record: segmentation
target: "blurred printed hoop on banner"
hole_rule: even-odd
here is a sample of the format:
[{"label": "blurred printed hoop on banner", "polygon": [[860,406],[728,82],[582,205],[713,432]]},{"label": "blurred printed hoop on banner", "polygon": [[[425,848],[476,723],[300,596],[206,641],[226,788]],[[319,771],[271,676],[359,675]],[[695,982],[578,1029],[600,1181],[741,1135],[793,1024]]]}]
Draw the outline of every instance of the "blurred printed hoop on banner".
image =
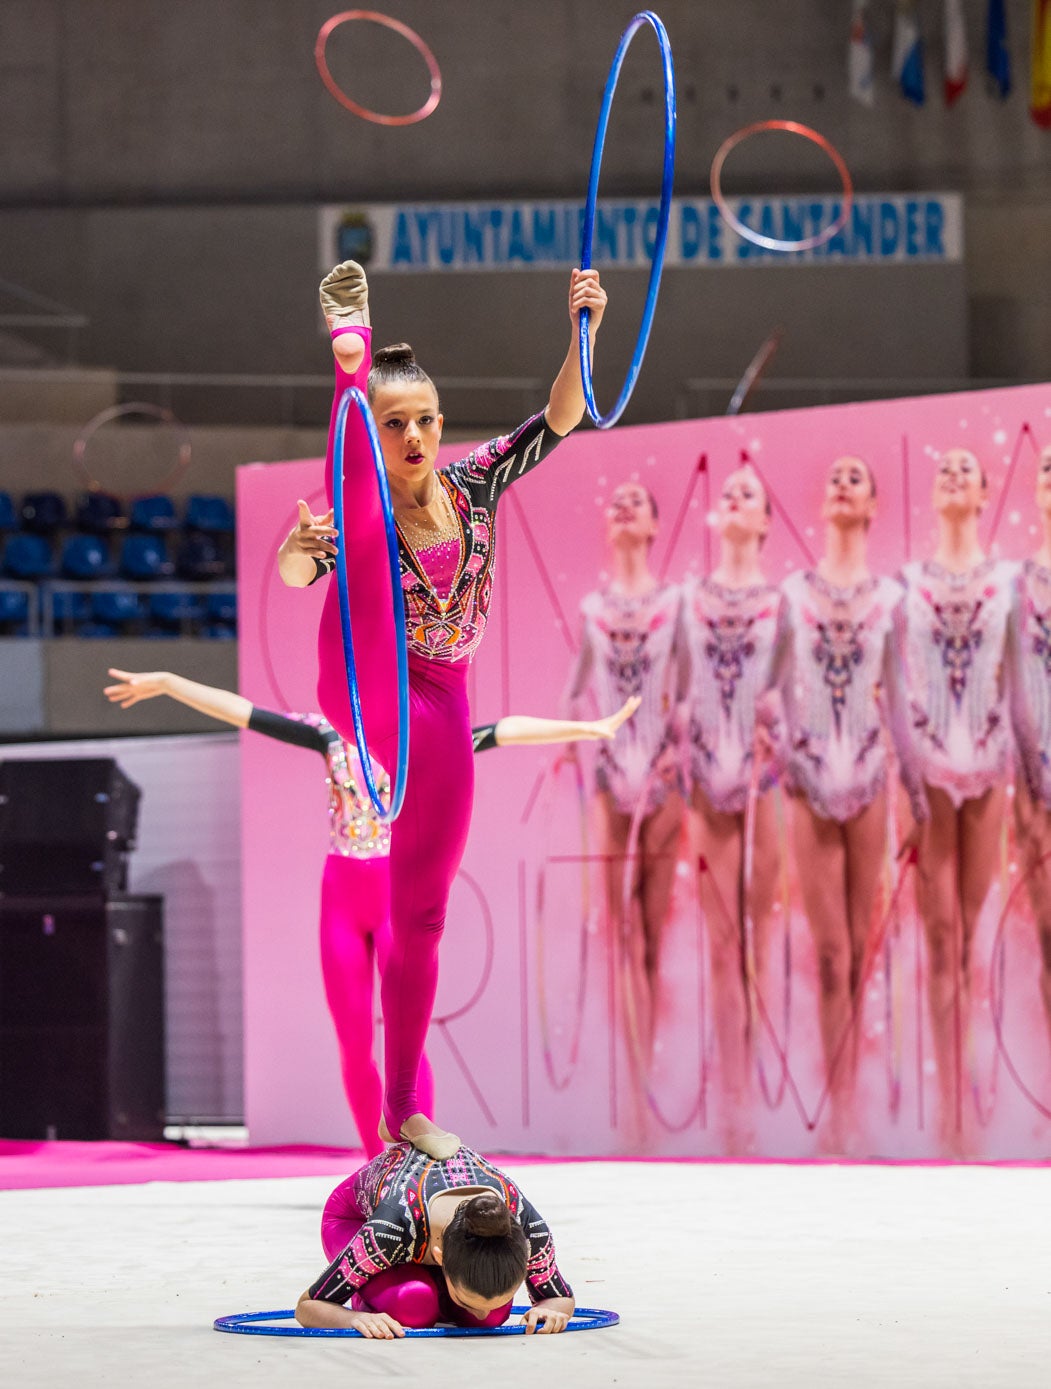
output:
[{"label": "blurred printed hoop on banner", "polygon": [[[764,120],[751,123],[728,137],[718,149],[712,163],[710,178],[711,196],[723,218],[741,238],[765,249],[785,253],[810,251],[824,245],[846,226],[852,208],[854,192],[853,181],[844,159],[828,139],[809,126],[791,120]],[[738,146],[754,135],[770,131],[780,131],[801,136],[815,144],[828,155],[841,181],[844,199],[837,216],[821,231],[809,237],[792,240],[771,237],[750,227],[732,211],[722,190],[722,173],[727,157]]]},{"label": "blurred printed hoop on banner", "polygon": [[[338,102],[357,116],[374,123],[387,126],[404,126],[420,122],[433,113],[439,103],[442,93],[441,72],[433,52],[417,33],[402,22],[377,12],[362,10],[352,10],[334,15],[321,26],[315,45],[315,64],[326,88]],[[333,77],[328,65],[326,54],[328,41],[333,31],[347,21],[364,20],[389,28],[409,41],[426,62],[430,78],[430,93],[427,99],[416,111],[401,115],[390,115],[376,112],[356,102],[342,90]]]},{"label": "blurred printed hoop on banner", "polygon": [[177,455],[174,463],[160,480],[135,489],[136,493],[164,492],[190,466],[192,451],[189,432],[169,409],[146,402],[131,402],[106,408],[94,416],[80,431],[73,445],[72,468],[86,489],[92,493],[107,490],[87,462],[88,444],[99,429],[112,422],[132,415],[154,420],[169,431],[177,445]]}]

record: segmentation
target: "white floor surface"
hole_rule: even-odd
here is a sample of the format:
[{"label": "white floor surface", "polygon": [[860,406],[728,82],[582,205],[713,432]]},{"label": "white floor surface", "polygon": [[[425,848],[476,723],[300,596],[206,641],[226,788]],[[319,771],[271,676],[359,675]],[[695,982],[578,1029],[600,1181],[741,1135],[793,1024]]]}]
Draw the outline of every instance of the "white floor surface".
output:
[{"label": "white floor surface", "polygon": [[334,1180],[308,1178],[1,1192],[0,1201],[0,1383],[4,1389],[201,1386],[341,1386],[414,1383],[429,1389],[588,1389],[592,1386],[754,1387],[973,1386],[1051,1386],[1051,1212],[1047,1170],[1020,1168],[707,1165],[648,1163],[523,1165],[516,1175],[555,1230],[560,1263],[582,1304],[617,1309],[623,1320],[617,1328],[556,1337],[376,1342],[219,1335],[210,1326],[218,1314],[290,1307],[323,1265],[317,1232],[319,1211]]}]

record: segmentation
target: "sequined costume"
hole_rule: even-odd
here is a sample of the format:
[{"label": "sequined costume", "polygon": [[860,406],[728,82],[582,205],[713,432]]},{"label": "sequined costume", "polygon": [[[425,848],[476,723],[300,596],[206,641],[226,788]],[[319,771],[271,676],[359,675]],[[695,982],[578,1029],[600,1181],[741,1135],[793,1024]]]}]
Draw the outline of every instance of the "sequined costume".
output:
[{"label": "sequined costume", "polygon": [[[361,1223],[344,1248],[336,1252],[329,1265],[308,1291],[312,1299],[343,1303],[366,1288],[370,1281],[403,1264],[422,1264],[430,1243],[429,1202],[437,1195],[452,1190],[477,1188],[496,1192],[526,1233],[529,1250],[525,1281],[531,1301],[573,1297],[572,1290],[557,1267],[553,1238],[546,1223],[513,1181],[477,1152],[463,1146],[451,1160],[435,1161],[404,1143],[392,1146],[337,1188]],[[322,1230],[326,1248],[332,1246]]]},{"label": "sequined costume", "polygon": [[[689,667],[689,764],[691,776],[715,811],[733,815],[745,811],[753,768],[753,751],[757,699],[771,684],[781,598],[778,588],[764,583],[733,589],[707,578],[685,582],[683,592],[683,632]],[[776,776],[773,765],[761,775],[760,790],[767,790]]]},{"label": "sequined costume", "polygon": [[1018,768],[1034,801],[1051,810],[1051,570],[1031,559],[1024,562],[1018,573],[1009,621],[1007,650],[1010,706],[1016,746]]},{"label": "sequined costume", "polygon": [[1018,565],[987,558],[969,570],[957,574],[932,561],[908,563],[902,570],[906,591],[900,640],[908,702],[909,734],[915,761],[925,782],[944,790],[956,806],[989,790],[1006,777],[1011,755],[1004,666],[1006,631]]},{"label": "sequined costume", "polygon": [[[410,727],[409,763],[405,800],[390,841],[392,949],[381,987],[385,1025],[385,1119],[392,1133],[421,1108],[415,1082],[436,994],[439,944],[444,929],[449,893],[465,849],[473,798],[473,763],[467,684],[469,665],[483,635],[492,595],[496,508],[505,488],[536,466],[561,441],[540,413],[506,437],[496,438],[434,476],[450,500],[458,528],[455,579],[441,598],[425,566],[399,536],[401,588],[408,628]],[[371,753],[385,767],[395,766],[397,733],[396,651],[393,614],[387,587],[388,564],[385,532],[370,444],[356,409],[348,416],[343,461],[344,533],[339,539],[350,561],[349,603],[358,656],[358,686]],[[337,584],[329,584],[319,628],[319,697],[321,710],[345,740],[354,738],[339,620]],[[336,364],[336,385],[326,465],[326,481],[331,498],[337,407],[347,385],[366,388],[372,331],[366,328],[335,329],[333,337],[352,331],[362,338],[366,349],[360,368],[350,377]],[[440,564],[433,574],[442,588]]]},{"label": "sequined costume", "polygon": [[595,773],[596,788],[609,794],[616,810],[627,815],[635,813],[641,797],[646,797],[643,815],[651,815],[673,791],[684,790],[679,754],[672,728],[674,706],[685,689],[685,659],[681,622],[682,593],[678,585],[662,584],[642,597],[624,597],[607,588],[590,593],[581,604],[582,623],[578,661],[570,681],[569,698],[575,702],[591,687],[600,708],[616,708],[631,696],[641,696],[642,704],[613,742],[603,742],[597,750]]},{"label": "sequined costume", "polygon": [[812,569],[789,574],[781,588],[784,603],[775,664],[775,682],[780,686],[786,714],[787,780],[792,792],[804,796],[817,817],[846,823],[868,806],[887,783],[887,752],[883,718],[877,698],[878,685],[891,696],[897,689],[893,667],[893,627],[895,611],[902,598],[902,587],[891,579],[872,576],[845,589],[830,584]]}]

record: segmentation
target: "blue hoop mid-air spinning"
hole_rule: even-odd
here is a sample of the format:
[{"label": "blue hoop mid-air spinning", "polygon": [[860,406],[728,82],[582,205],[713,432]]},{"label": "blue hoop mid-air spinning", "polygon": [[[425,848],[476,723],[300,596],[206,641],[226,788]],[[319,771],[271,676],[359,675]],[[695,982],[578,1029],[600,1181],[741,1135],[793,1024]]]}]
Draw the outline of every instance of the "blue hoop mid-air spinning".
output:
[{"label": "blue hoop mid-air spinning", "polygon": [[340,621],[349,697],[359,761],[370,800],[378,818],[386,823],[396,819],[404,801],[407,776],[409,747],[409,684],[406,627],[401,582],[397,535],[389,486],[375,424],[364,394],[352,385],[343,392],[338,408],[335,430],[333,491],[334,526],[340,536],[344,536],[344,461],[347,418],[352,405],[356,406],[364,423],[375,467],[385,528],[394,614],[398,689],[398,748],[395,772],[391,780],[390,806],[385,806],[376,784],[364,727],[353,642],[346,553],[342,544],[337,548],[336,565]]},{"label": "blue hoop mid-air spinning", "polygon": [[599,428],[609,428],[620,418],[634,390],[650,335],[663,268],[670,218],[673,186],[676,122],[675,81],[670,42],[665,26],[654,12],[644,11],[635,15],[622,35],[606,82],[593,149],[582,233],[580,268],[590,270],[599,179],[607,129],[613,99],[625,55],[636,32],[647,23],[654,29],[660,49],[664,80],[665,131],[662,186],[648,289],[640,327],[630,365],[618,399],[607,415],[600,414],[594,395],[589,338],[589,312],[584,308],[579,317],[579,340],[582,383],[588,415]]}]

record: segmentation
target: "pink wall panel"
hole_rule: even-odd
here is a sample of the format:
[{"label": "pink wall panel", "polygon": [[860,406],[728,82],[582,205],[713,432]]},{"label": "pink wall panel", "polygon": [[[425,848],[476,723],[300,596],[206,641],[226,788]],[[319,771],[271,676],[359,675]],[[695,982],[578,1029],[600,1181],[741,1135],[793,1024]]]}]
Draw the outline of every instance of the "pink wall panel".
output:
[{"label": "pink wall panel", "polygon": [[[480,757],[473,829],[445,938],[437,1014],[430,1041],[442,1119],[477,1147],[568,1153],[707,1153],[721,1150],[709,997],[690,864],[682,861],[663,965],[666,998],[649,1092],[631,1096],[624,1043],[608,1026],[611,984],[603,936],[599,871],[578,861],[599,847],[570,769],[555,770],[551,749],[504,749]],[[820,499],[825,469],[841,453],[860,453],[878,476],[880,512],[871,535],[872,566],[886,573],[932,546],[930,491],[935,451],[959,442],[975,449],[991,476],[986,535],[1004,555],[1021,557],[1038,545],[1032,494],[1036,445],[1051,440],[1051,388],[1030,388],[578,433],[508,494],[501,506],[496,596],[488,633],[471,678],[472,709],[478,723],[510,712],[557,713],[575,645],[578,605],[605,568],[602,508],[616,483],[637,476],[656,495],[663,525],[654,560],[674,578],[708,565],[708,502],[745,450],[761,472],[775,501],[775,519],[763,561],[775,580],[821,551]],[[247,736],[243,755],[246,1113],[253,1141],[353,1141],[321,986],[316,946],[317,887],[325,845],[325,795],[320,758]],[[303,495],[321,510],[321,463],[311,460],[240,470],[241,688],[256,703],[281,709],[313,710],[320,589],[286,591],[277,578],[273,557]],[[859,1152],[930,1155],[934,1084],[917,992],[915,914],[908,885],[888,976],[879,967],[866,997],[861,1085],[865,1121]],[[790,873],[787,926],[792,950],[789,1062],[792,1078],[779,1107],[755,1106],[756,1147],[764,1152],[803,1156],[816,1150],[812,1123],[823,1087],[815,1024],[813,956]],[[996,1103],[980,1142],[991,1156],[1045,1153],[1051,1127],[998,1060],[987,994],[978,1004],[973,1074],[983,1113],[995,1088]],[[1039,1101],[1051,1109],[1047,1038],[1036,991],[1034,947],[1029,919],[1017,912],[1008,923],[1005,973],[1008,1059]],[[980,930],[978,980],[984,986],[1004,895],[1017,879],[1007,866]],[[778,971],[769,1003],[778,1026],[783,1012]],[[536,911],[539,877],[543,876],[545,910]]]}]

